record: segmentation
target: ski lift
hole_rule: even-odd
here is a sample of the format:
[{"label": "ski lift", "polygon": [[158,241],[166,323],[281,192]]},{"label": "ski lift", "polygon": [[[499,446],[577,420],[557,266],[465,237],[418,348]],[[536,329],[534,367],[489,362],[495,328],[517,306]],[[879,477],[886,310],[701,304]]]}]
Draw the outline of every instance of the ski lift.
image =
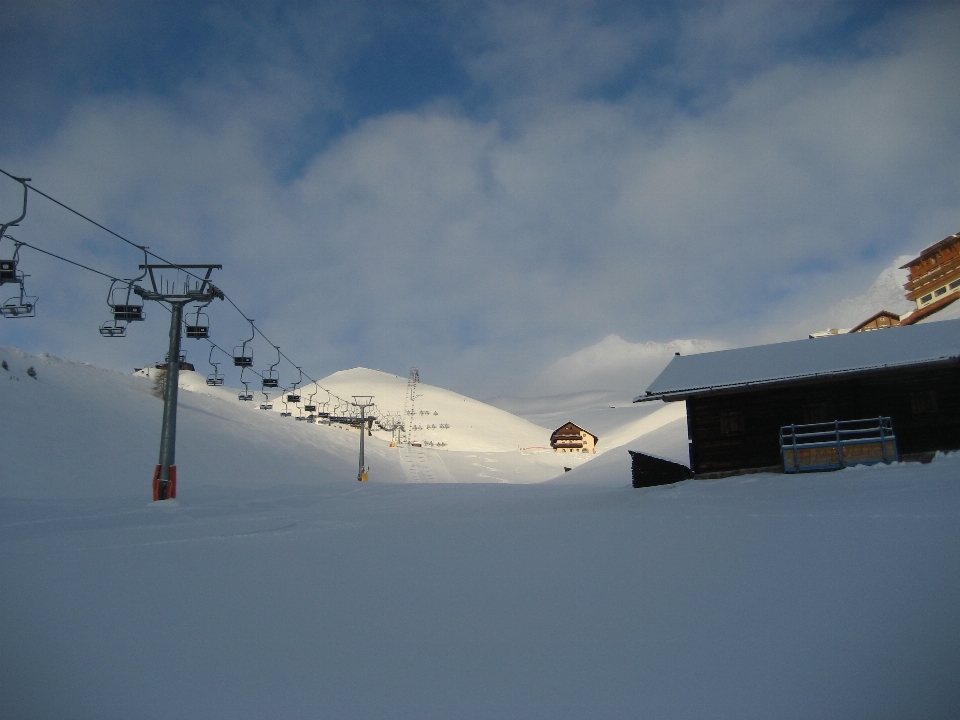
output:
[{"label": "ski lift", "polygon": [[281,396],[280,398],[283,403],[283,409],[280,413],[280,417],[292,417],[292,413],[288,410],[288,402],[284,395],[285,390],[281,392]]},{"label": "ski lift", "polygon": [[317,413],[318,418],[329,418],[331,412],[328,411],[329,401],[322,403],[320,408]]},{"label": "ski lift", "polygon": [[[14,240],[15,250],[11,259],[2,261],[2,274],[3,280],[0,284],[13,283],[19,285],[19,293],[6,300],[0,308],[0,316],[11,318],[35,317],[35,305],[38,298],[34,296],[28,296],[25,292],[24,282],[26,275],[17,269],[19,250],[22,244]],[[2,225],[4,231],[9,225],[14,223]]]},{"label": "ski lift", "polygon": [[244,341],[241,346],[236,346],[233,350],[232,356],[234,366],[243,368],[252,367],[253,363],[253,359],[252,348],[247,348],[247,344],[253,341],[255,337],[255,329],[253,325],[253,320],[250,320],[252,334],[250,339]]},{"label": "ski lift", "polygon": [[[145,320],[143,303],[137,297],[133,297],[135,284],[139,280],[145,277],[146,270],[142,276],[128,280],[113,280],[108,293],[107,303],[110,308],[114,320],[118,322],[133,322]],[[122,283],[118,288],[117,283]]]},{"label": "ski lift", "polygon": [[0,308],[0,316],[8,318],[26,318],[35,316],[35,307],[38,297],[25,295],[23,284],[20,282],[20,293],[6,300]]},{"label": "ski lift", "polygon": [[[0,285],[8,283],[19,283],[22,287],[23,274],[18,272],[17,267],[20,244],[14,241],[15,245],[15,249],[12,258],[8,259],[0,259]],[[27,206],[27,198],[28,192],[26,183],[30,178],[13,178],[22,183],[24,192],[23,199],[23,205],[21,214],[14,220],[4,223],[0,227],[0,241],[6,236],[6,232],[9,227],[18,226],[19,222],[25,217]]]},{"label": "ski lift", "polygon": [[298,404],[301,400],[301,395],[296,392],[298,386],[302,380],[302,371],[300,367],[296,367],[300,375],[299,379],[293,383],[290,394],[287,395],[287,401],[291,403]]},{"label": "ski lift", "polygon": [[262,388],[275,388],[279,387],[279,372],[274,368],[279,364],[281,359],[279,346],[275,346],[278,353],[278,360],[265,371],[262,376]]},{"label": "ski lift", "polygon": [[259,408],[261,410],[273,410],[273,403],[271,402],[267,393],[263,392],[264,400],[260,403]]},{"label": "ski lift", "polygon": [[219,373],[219,363],[212,362],[212,353],[215,347],[211,342],[210,352],[208,359],[208,363],[213,367],[214,371],[207,378],[205,383],[209,386],[222,386],[224,382],[224,376]]},{"label": "ski lift", "polygon": [[315,384],[313,393],[311,393],[307,401],[303,406],[303,410],[309,413],[315,413],[317,409],[317,405],[313,402],[313,398],[317,392],[317,388]]},{"label": "ski lift", "polygon": [[126,324],[121,324],[116,320],[109,321],[109,320],[99,327],[100,336],[111,338],[116,337],[126,337]]},{"label": "ski lift", "polygon": [[[135,295],[135,283],[145,277],[146,269],[139,277],[125,280],[116,279],[112,280],[107,296],[107,303],[111,310],[112,319],[105,322],[99,329],[101,336],[109,338],[126,337],[126,325],[131,322],[143,321],[145,320],[143,303]],[[146,258],[146,249],[144,251]]]},{"label": "ski lift", "polygon": [[185,334],[188,339],[209,339],[209,319],[206,313],[200,311],[210,303],[206,303],[198,306],[192,315],[188,315],[185,324]]},{"label": "ski lift", "polygon": [[253,401],[254,397],[252,392],[249,391],[249,381],[245,381],[243,378],[244,369],[242,369],[241,374],[240,381],[244,386],[244,390],[239,393],[238,399],[242,401]]}]

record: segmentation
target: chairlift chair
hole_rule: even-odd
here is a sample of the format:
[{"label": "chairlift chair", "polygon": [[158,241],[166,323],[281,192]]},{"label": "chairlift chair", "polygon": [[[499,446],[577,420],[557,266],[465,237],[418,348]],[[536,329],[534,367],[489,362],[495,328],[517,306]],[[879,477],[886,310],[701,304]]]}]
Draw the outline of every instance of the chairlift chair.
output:
[{"label": "chairlift chair", "polygon": [[[8,298],[0,308],[0,316],[8,318],[19,318],[34,317],[37,297],[25,295],[24,281],[26,276],[23,272],[16,270],[21,243],[14,241],[15,249],[12,259],[3,261],[3,275],[4,279],[1,284],[11,283],[19,285],[19,294]],[[6,228],[22,219],[23,215],[16,222],[3,225],[0,234],[0,240]],[[27,204],[24,200],[24,209]]]},{"label": "chairlift chair", "polygon": [[215,346],[211,343],[210,352],[208,356],[208,363],[213,367],[214,371],[207,378],[205,383],[209,386],[222,386],[224,382],[224,376],[219,373],[219,363],[212,362],[212,354]]},{"label": "chairlift chair", "polygon": [[255,331],[252,320],[250,320],[252,334],[250,339],[244,341],[242,345],[234,347],[232,354],[233,362],[234,366],[244,368],[253,367],[253,357],[252,348],[248,348],[247,344],[253,341],[255,335]]},{"label": "chairlift chair", "polygon": [[278,360],[267,370],[262,374],[262,387],[267,388],[275,388],[279,387],[279,372],[274,368],[279,364],[281,359],[279,346],[275,346],[278,353]]},{"label": "chairlift chair", "polygon": [[297,387],[302,381],[303,376],[301,367],[297,367],[299,374],[298,380],[294,382],[290,392],[287,396],[287,400],[288,402],[297,404],[301,402],[301,395],[297,391]]},{"label": "chairlift chair", "polygon": [[196,312],[188,316],[185,326],[185,334],[188,339],[209,339],[209,319],[207,314],[202,312],[197,308]]},{"label": "chairlift chair", "polygon": [[[137,298],[134,295],[134,284],[139,278],[128,280],[113,280],[108,293],[107,303],[110,308],[113,319],[117,322],[129,323],[130,322],[145,321],[143,302],[136,302]],[[122,284],[118,288],[118,282]]]},{"label": "chairlift chair", "polygon": [[273,403],[269,401],[269,396],[267,393],[263,393],[265,399],[260,403],[259,410],[273,410]]},{"label": "chairlift chair", "polygon": [[254,401],[253,393],[249,391],[249,381],[244,381],[243,376],[244,371],[242,368],[240,379],[241,382],[244,386],[244,390],[239,393],[238,399],[242,401]]},{"label": "chairlift chair", "polygon": [[[23,274],[17,271],[18,259],[20,244],[11,238],[14,243],[15,249],[12,257],[8,259],[0,259],[0,285],[11,283],[19,283],[22,289],[23,279]],[[23,184],[23,202],[21,214],[14,220],[4,223],[0,227],[0,242],[6,235],[7,228],[18,226],[19,222],[25,217],[27,208],[28,189],[26,184],[27,178],[13,178]]]},{"label": "chairlift chair", "polygon": [[119,337],[121,338],[126,336],[126,326],[115,319],[111,321],[106,321],[99,329],[101,336],[110,338]]},{"label": "chairlift chair", "polygon": [[126,337],[126,326],[131,322],[145,321],[144,304],[135,297],[135,283],[146,275],[146,269],[142,275],[136,278],[124,280],[113,279],[108,290],[107,303],[111,313],[111,318],[100,326],[99,331],[102,337],[111,338],[121,338]]},{"label": "chairlift chair", "polygon": [[309,396],[307,400],[303,406],[303,410],[309,413],[315,413],[317,409],[317,406],[313,399],[317,393],[318,387],[314,384],[314,390]]},{"label": "chairlift chair", "polygon": [[34,296],[26,296],[21,284],[21,291],[18,296],[14,296],[6,300],[0,308],[0,316],[8,318],[26,318],[35,316],[35,306],[38,298]]}]

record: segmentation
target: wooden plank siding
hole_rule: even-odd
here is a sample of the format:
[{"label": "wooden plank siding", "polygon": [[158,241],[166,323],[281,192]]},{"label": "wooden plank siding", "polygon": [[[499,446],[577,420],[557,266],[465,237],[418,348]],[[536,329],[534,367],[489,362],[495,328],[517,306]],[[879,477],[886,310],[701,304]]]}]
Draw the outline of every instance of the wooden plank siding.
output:
[{"label": "wooden plank siding", "polygon": [[686,399],[691,468],[698,474],[780,466],[779,429],[784,425],[890,416],[901,454],[960,449],[960,364],[952,361],[911,369],[888,369],[839,378],[823,378],[692,396]]}]

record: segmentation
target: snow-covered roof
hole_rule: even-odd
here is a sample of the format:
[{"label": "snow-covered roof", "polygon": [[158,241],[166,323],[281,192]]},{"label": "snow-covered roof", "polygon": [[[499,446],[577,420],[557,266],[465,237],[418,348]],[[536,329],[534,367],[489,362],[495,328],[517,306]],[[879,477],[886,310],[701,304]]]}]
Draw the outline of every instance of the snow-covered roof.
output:
[{"label": "snow-covered roof", "polygon": [[856,333],[821,339],[810,339],[684,356],[676,356],[648,388],[645,394],[635,398],[634,402],[652,399],[677,399],[721,389],[783,382],[821,376],[836,375],[903,366],[924,364],[960,358],[960,319],[936,323],[886,329],[882,331]]}]

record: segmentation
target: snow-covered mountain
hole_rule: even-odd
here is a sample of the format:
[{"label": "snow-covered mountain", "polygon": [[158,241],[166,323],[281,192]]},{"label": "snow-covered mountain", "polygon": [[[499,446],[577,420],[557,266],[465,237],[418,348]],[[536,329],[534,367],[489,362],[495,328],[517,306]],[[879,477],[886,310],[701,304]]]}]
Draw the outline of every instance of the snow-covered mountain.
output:
[{"label": "snow-covered mountain", "polygon": [[881,310],[887,310],[899,314],[904,314],[916,308],[916,304],[907,300],[903,286],[907,279],[907,272],[899,267],[916,256],[904,255],[899,257],[881,273],[867,291],[860,295],[843,300],[832,307],[824,316],[826,327],[815,330],[824,330],[828,327],[846,329],[852,328]]}]

